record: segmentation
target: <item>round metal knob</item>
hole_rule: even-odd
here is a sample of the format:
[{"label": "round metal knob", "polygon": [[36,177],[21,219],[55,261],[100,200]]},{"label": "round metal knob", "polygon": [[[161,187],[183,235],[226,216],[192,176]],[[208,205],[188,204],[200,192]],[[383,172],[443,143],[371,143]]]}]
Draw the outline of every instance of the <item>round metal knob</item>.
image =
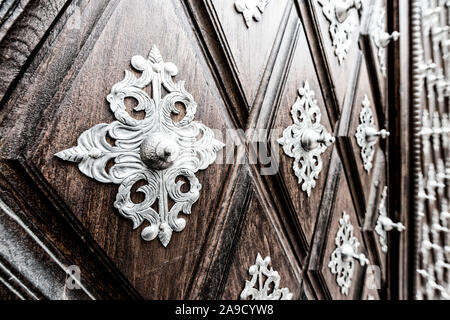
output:
[{"label": "round metal knob", "polygon": [[335,141],[335,137],[328,133],[323,133],[321,134],[314,130],[308,129],[306,129],[303,133],[301,137],[301,144],[303,148],[307,151],[311,151],[321,146],[321,145],[325,145],[327,147],[331,146]]},{"label": "round metal knob", "polygon": [[157,133],[155,134],[150,134],[145,137],[140,147],[140,156],[143,162],[150,168],[156,170],[163,170],[169,168],[177,158],[179,151],[175,138],[168,134]]},{"label": "round metal knob", "polygon": [[336,17],[339,23],[343,23],[348,17],[350,13],[350,10],[354,8],[355,9],[360,10],[362,7],[362,1],[360,0],[339,0],[337,1],[336,2],[335,9]]},{"label": "round metal knob", "polygon": [[384,129],[379,131],[377,131],[375,127],[367,126],[365,131],[366,139],[369,142],[376,142],[378,138],[386,139],[386,138],[390,136],[390,132]]},{"label": "round metal knob", "polygon": [[388,232],[394,230],[392,229],[396,229],[399,232],[401,232],[405,230],[406,229],[404,225],[401,223],[394,223],[389,217],[385,216],[380,216],[380,222],[384,230],[384,231]]},{"label": "round metal knob", "polygon": [[353,259],[358,260],[361,265],[362,266],[363,266],[369,262],[365,255],[361,253],[360,255],[356,253],[351,245],[347,243],[344,243],[341,247],[341,253],[342,261],[347,262],[351,261]]}]

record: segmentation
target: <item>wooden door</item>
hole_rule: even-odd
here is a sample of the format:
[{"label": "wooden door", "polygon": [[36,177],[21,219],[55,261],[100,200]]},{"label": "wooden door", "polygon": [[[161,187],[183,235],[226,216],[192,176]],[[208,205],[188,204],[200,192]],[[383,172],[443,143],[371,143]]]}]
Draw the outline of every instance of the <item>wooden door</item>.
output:
[{"label": "wooden door", "polygon": [[[246,282],[263,270],[281,282],[268,292],[261,290],[254,298],[270,297],[300,299],[380,299],[390,297],[391,274],[390,254],[397,251],[378,222],[380,214],[390,215],[389,151],[388,129],[399,129],[389,125],[390,52],[385,33],[391,26],[394,5],[387,1],[347,1],[311,0],[235,0],[12,1],[1,3],[0,48],[0,192],[1,234],[0,258],[0,294],[1,298],[100,299],[236,299],[249,297]],[[66,273],[76,274],[81,283],[67,277]]]}]

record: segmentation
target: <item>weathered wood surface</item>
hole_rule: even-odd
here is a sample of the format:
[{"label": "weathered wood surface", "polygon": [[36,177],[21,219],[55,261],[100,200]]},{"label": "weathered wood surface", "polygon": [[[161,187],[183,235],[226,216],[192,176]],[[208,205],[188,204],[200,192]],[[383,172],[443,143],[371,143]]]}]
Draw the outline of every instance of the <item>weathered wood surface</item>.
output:
[{"label": "weathered wood surface", "polygon": [[[330,255],[335,248],[334,239],[343,210],[350,215],[362,248],[375,263],[379,260],[387,279],[379,296],[386,298],[390,281],[399,281],[388,275],[393,269],[380,254],[373,231],[361,232],[368,209],[373,219],[380,199],[374,182],[390,185],[391,199],[396,199],[395,187],[382,171],[394,170],[384,143],[378,148],[376,157],[381,162],[368,175],[362,168],[360,152],[354,138],[363,96],[369,94],[380,129],[391,116],[396,116],[396,124],[386,123],[391,130],[405,125],[396,114],[386,112],[391,104],[399,102],[386,92],[388,105],[381,106],[377,94],[384,86],[374,87],[373,57],[358,48],[359,32],[366,28],[366,11],[361,18],[361,29],[355,33],[350,52],[344,64],[338,65],[328,33],[329,25],[316,1],[270,1],[259,22],[253,21],[247,29],[242,15],[235,10],[233,1],[132,0],[128,1],[10,1],[0,7],[0,196],[15,212],[30,220],[42,238],[69,263],[83,265],[83,272],[94,274],[86,279],[86,287],[97,298],[199,299],[238,298],[257,253],[271,256],[273,268],[281,274],[281,287],[289,287],[295,299],[338,299],[367,297],[367,290],[363,290],[364,274],[362,268],[357,268],[349,297],[342,296],[328,267]],[[54,153],[75,145],[79,134],[97,124],[111,122],[113,118],[106,97],[115,83],[123,79],[124,70],[131,70],[130,60],[133,55],[147,56],[153,44],[157,45],[164,59],[176,64],[179,70],[176,80],[185,80],[185,86],[198,104],[195,119],[224,134],[217,139],[225,142],[228,129],[262,129],[264,133],[248,130],[243,135],[234,163],[217,163],[196,174],[203,187],[182,232],[173,234],[170,244],[166,249],[158,241],[144,242],[129,221],[121,217],[113,206],[118,186],[98,183],[80,173],[77,166],[55,158]],[[261,175],[261,170],[268,164],[254,163],[249,158],[255,137],[278,135],[293,122],[290,110],[306,80],[314,90],[322,115],[322,125],[339,140],[322,155],[324,166],[309,199],[301,189],[292,169],[293,159],[287,157],[282,150],[269,147],[280,169],[273,175]],[[4,284],[0,289],[0,298],[18,298]],[[395,151],[400,138],[396,137],[387,148]],[[43,289],[35,291],[51,298],[50,292]],[[33,253],[38,250],[24,243]],[[396,85],[388,82],[386,90]]]}]

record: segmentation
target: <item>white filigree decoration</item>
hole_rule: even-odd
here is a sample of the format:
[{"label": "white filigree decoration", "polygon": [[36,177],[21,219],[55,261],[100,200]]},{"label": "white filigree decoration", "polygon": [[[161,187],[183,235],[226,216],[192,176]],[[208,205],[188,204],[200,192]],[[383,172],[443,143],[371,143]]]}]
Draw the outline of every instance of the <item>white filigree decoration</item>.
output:
[{"label": "white filigree decoration", "polygon": [[[103,183],[120,184],[114,205],[122,216],[132,220],[134,229],[138,228],[145,220],[150,224],[142,230],[141,235],[144,240],[150,241],[158,237],[164,246],[168,245],[173,231],[180,232],[185,228],[186,221],[178,216],[179,212],[190,215],[192,206],[199,197],[201,185],[195,175],[198,170],[204,170],[215,161],[216,153],[225,145],[215,139],[212,130],[200,123],[193,121],[197,106],[192,96],[185,90],[183,81],[174,83],[172,79],[179,71],[173,63],[165,63],[158,49],[154,45],[147,60],[141,56],[134,56],[131,60],[131,65],[143,74],[138,78],[131,71],[125,71],[125,78],[113,86],[111,92],[107,97],[111,110],[117,120],[109,124],[99,124],[81,134],[77,146],[57,153],[56,156],[64,160],[78,163],[79,170],[89,177]],[[142,111],[146,114],[142,120],[135,119],[126,111],[125,98],[131,98],[137,101],[136,111]],[[139,203],[134,203],[131,199],[131,189],[139,181],[146,182],[136,190],[144,195],[145,199]],[[185,116],[176,123],[171,116],[181,112],[175,107],[176,102],[185,106]],[[142,89],[152,84],[152,98]],[[181,179],[189,182],[189,190],[184,192],[182,188],[184,183]],[[106,166],[111,160],[115,163],[107,171]],[[107,136],[115,140],[112,146],[107,140]],[[162,87],[169,93],[162,97]],[[173,200],[173,206],[169,208],[169,198]],[[158,210],[151,207],[158,202]]]},{"label": "white filigree decoration", "polygon": [[387,241],[387,233],[383,226],[382,219],[383,219],[388,216],[387,215],[386,203],[387,199],[387,187],[385,187],[383,191],[382,198],[378,209],[379,217],[376,225],[375,230],[379,236],[380,246],[381,244],[382,250],[385,254],[388,250]]},{"label": "white filigree decoration", "polygon": [[385,130],[377,131],[375,124],[374,117],[371,108],[371,104],[369,99],[367,95],[365,95],[362,104],[363,108],[360,114],[360,124],[357,128],[356,134],[355,135],[358,145],[361,149],[361,155],[363,162],[364,168],[369,173],[373,166],[373,160],[375,152],[375,146],[377,142],[379,137],[385,139],[391,134]]},{"label": "white filigree decoration", "polygon": [[310,89],[309,83],[306,81],[304,87],[298,90],[299,96],[292,107],[291,112],[294,124],[284,130],[283,135],[278,141],[283,147],[284,153],[290,157],[294,158],[293,170],[298,179],[303,191],[306,192],[309,198],[312,189],[316,187],[316,182],[323,166],[321,156],[331,144],[335,142],[335,138],[330,135],[321,123],[321,112],[316,100],[314,91]]},{"label": "white filigree decoration", "polygon": [[[350,5],[351,0],[317,0],[322,7],[323,14],[330,23],[329,31],[335,54],[337,57],[340,65],[344,62],[352,44],[352,38],[353,34],[359,27],[359,19],[357,14],[349,14],[343,22],[339,22],[337,15],[337,6],[338,2],[343,3],[344,7],[347,1]],[[358,10],[361,9],[361,5],[358,5]],[[347,10],[351,10],[349,6]],[[358,2],[357,0],[353,2]]]},{"label": "white filigree decoration", "polygon": [[[263,258],[258,252],[255,265],[252,265],[249,269],[249,273],[252,277],[251,281],[246,280],[245,287],[239,296],[243,300],[250,298],[253,300],[292,300],[293,295],[288,288],[279,288],[281,278],[278,272],[273,270],[273,268],[267,269],[271,261],[270,257]],[[258,281],[258,288],[254,287]]]},{"label": "white filigree decoration", "polygon": [[269,2],[269,0],[235,0],[235,6],[236,10],[243,15],[247,28],[249,28],[252,18],[256,21],[260,21],[264,12],[265,8]]},{"label": "white filigree decoration", "polygon": [[328,266],[333,274],[336,274],[337,279],[337,283],[341,288],[341,293],[344,295],[348,295],[352,280],[355,266],[354,260],[358,260],[362,266],[363,266],[369,262],[365,255],[363,253],[357,254],[360,243],[353,233],[354,228],[350,222],[350,216],[344,212],[343,216],[340,220],[340,227],[335,239],[336,248],[331,255],[331,259]]},{"label": "white filigree decoration", "polygon": [[402,223],[394,223],[387,215],[387,187],[385,186],[382,193],[382,196],[378,210],[379,215],[375,229],[375,230],[379,237],[380,244],[384,253],[387,253],[388,249],[387,240],[387,233],[395,228],[400,232],[404,231],[406,229]]}]

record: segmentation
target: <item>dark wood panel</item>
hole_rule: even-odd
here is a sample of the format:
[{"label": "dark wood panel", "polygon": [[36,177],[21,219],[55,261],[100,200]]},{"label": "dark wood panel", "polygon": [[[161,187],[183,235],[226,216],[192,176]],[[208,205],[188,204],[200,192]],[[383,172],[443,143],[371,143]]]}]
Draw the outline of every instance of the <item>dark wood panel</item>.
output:
[{"label": "dark wood panel", "polygon": [[8,100],[3,106],[3,110],[0,114],[0,150],[3,158],[14,158],[23,152],[27,144],[34,142],[40,128],[39,121],[46,122],[53,118],[55,111],[54,106],[59,104],[64,96],[96,42],[118,1],[90,1],[80,13],[79,20],[80,28],[74,28],[70,25],[66,25],[63,19],[52,32],[53,37],[48,37],[39,52],[30,64],[18,83],[13,89]]},{"label": "dark wood panel", "polygon": [[330,261],[332,252],[336,249],[335,239],[340,226],[340,220],[343,216],[344,212],[348,214],[353,228],[353,233],[360,243],[357,253],[364,253],[367,257],[367,252],[353,201],[351,196],[347,179],[342,169],[342,165],[335,152],[330,169],[333,173],[327,187],[327,197],[321,200],[331,204],[330,206],[325,206],[321,212],[318,220],[308,267],[308,272],[313,282],[314,287],[317,292],[321,293],[320,297],[323,299],[333,299],[340,300],[357,299],[360,293],[361,285],[361,280],[365,267],[361,267],[359,263],[355,261],[353,277],[348,295],[343,295],[336,281],[336,275],[332,273],[328,265]]},{"label": "dark wood panel", "polygon": [[260,21],[257,23],[253,18],[248,28],[246,26],[243,15],[237,12],[233,1],[212,0],[214,13],[219,22],[218,26],[224,50],[229,52],[229,62],[232,66],[242,86],[246,98],[248,109],[252,108],[256,94],[261,84],[261,80],[267,66],[270,70],[269,60],[270,56],[276,54],[278,44],[275,41],[278,33],[282,31],[282,26],[285,20],[283,16],[291,6],[286,5],[290,2],[286,0],[281,0],[274,2],[268,2]]},{"label": "dark wood panel", "polygon": [[[313,14],[316,31],[320,36],[320,40],[322,43],[322,54],[326,60],[325,67],[331,80],[334,89],[334,93],[337,98],[340,110],[342,111],[346,97],[348,93],[348,84],[352,79],[356,70],[358,57],[360,49],[358,43],[360,33],[363,29],[367,17],[370,0],[362,1],[362,11],[358,13],[355,9],[351,9],[348,19],[354,19],[356,25],[352,32],[348,33],[348,45],[344,45],[346,51],[345,58],[340,61],[335,53],[336,49],[333,43],[330,32],[330,22],[324,14],[322,5],[317,1],[310,0],[309,3]],[[335,40],[336,44],[340,40]],[[340,49],[341,53],[344,49]]]},{"label": "dark wood panel", "polygon": [[361,59],[361,66],[357,81],[355,96],[349,97],[345,119],[341,121],[339,132],[339,141],[341,148],[341,154],[345,164],[347,177],[351,181],[353,196],[357,206],[361,224],[364,222],[364,218],[369,202],[370,192],[373,187],[374,180],[379,178],[375,174],[375,166],[378,152],[383,152],[386,141],[380,138],[374,146],[374,150],[372,162],[372,167],[368,172],[364,166],[364,160],[361,153],[361,148],[358,144],[356,136],[358,126],[361,124],[360,114],[364,107],[363,103],[367,97],[373,117],[374,125],[377,130],[385,129],[385,125],[379,122],[376,110],[378,109],[371,85],[371,79],[369,76],[365,61]]},{"label": "dark wood panel", "polygon": [[[132,287],[85,230],[81,228],[79,223],[52,190],[34,170],[21,161],[1,161],[0,162],[1,173],[0,178],[0,196],[3,206],[2,213],[3,232],[6,238],[4,247],[18,248],[6,252],[12,255],[17,249],[20,258],[19,252],[24,252],[30,257],[36,257],[34,264],[29,264],[27,268],[32,280],[37,273],[36,266],[46,265],[45,271],[51,274],[46,278],[60,281],[61,273],[65,274],[61,265],[54,261],[58,260],[66,266],[75,265],[79,266],[82,276],[82,283],[96,298],[109,299],[139,299],[140,295]],[[33,286],[33,281],[25,280],[25,271],[20,271],[23,267],[10,266],[8,270],[18,270],[16,276],[29,288],[39,288],[39,282]],[[39,295],[39,290],[30,289],[37,297],[54,294],[54,289],[50,286]],[[10,259],[5,258],[3,264],[11,264]],[[47,247],[47,251],[43,251],[43,247]],[[8,236],[8,231],[13,236]],[[60,284],[55,284],[56,289]]]},{"label": "dark wood panel", "polygon": [[[56,113],[54,121],[44,123],[39,149],[29,151],[34,163],[53,187],[119,268],[142,295],[151,299],[183,298],[190,294],[187,289],[199,258],[199,252],[207,238],[209,227],[214,224],[217,201],[217,194],[221,193],[228,169],[227,165],[213,165],[196,175],[202,185],[201,196],[193,207],[192,214],[186,217],[186,229],[179,233],[174,233],[168,248],[164,248],[158,241],[146,242],[141,239],[139,230],[133,231],[130,222],[120,217],[113,207],[117,186],[100,184],[82,175],[76,166],[65,163],[55,158],[53,153],[75,145],[80,133],[98,123],[112,121],[113,117],[105,99],[112,85],[122,79],[124,70],[130,69],[128,60],[136,54],[147,56],[152,44],[157,44],[165,60],[174,62],[180,70],[177,80],[186,80],[186,88],[194,97],[198,105],[196,117],[209,127],[224,132],[230,122],[211,75],[199,49],[180,3],[168,2],[127,1],[119,4],[66,95]],[[160,20],[151,19],[156,12]],[[127,37],[117,37],[119,33]],[[173,285],[166,286],[167,281]]]},{"label": "dark wood panel", "polygon": [[[252,179],[249,166],[243,159],[244,164],[234,166],[230,173],[225,186],[225,190],[222,199],[222,206],[217,212],[217,219],[215,224],[211,229],[208,242],[206,242],[201,252],[201,256],[194,279],[191,281],[190,298],[195,299],[218,299],[223,293],[227,279],[231,262],[242,231],[242,226],[247,218],[249,203],[253,195],[253,190]],[[241,152],[240,157],[244,156]]]},{"label": "dark wood panel", "polygon": [[268,255],[271,259],[271,267],[278,272],[281,278],[280,284],[280,288],[288,288],[293,295],[293,299],[299,299],[301,295],[301,271],[287,245],[287,241],[280,231],[280,226],[276,226],[277,223],[258,198],[258,194],[254,191],[253,195],[248,208],[247,218],[244,224],[234,258],[232,262],[222,298],[229,300],[236,300],[245,286],[245,281],[252,279],[247,270],[255,263],[258,253],[260,253],[263,259]]},{"label": "dark wood panel", "polygon": [[30,2],[30,0],[4,0],[0,5],[0,41],[5,35],[9,29],[20,16],[27,8],[27,6]]},{"label": "dark wood panel", "polygon": [[[237,299],[249,277],[248,268],[254,264],[258,252],[272,258],[271,266],[281,274],[281,287],[288,287],[296,299],[366,299],[372,294],[376,299],[390,297],[391,256],[398,254],[395,248],[386,255],[381,252],[377,235],[374,231],[382,189],[386,185],[394,189],[385,171],[393,172],[385,143],[377,144],[373,167],[369,174],[362,167],[360,148],[354,140],[363,98],[367,93],[379,130],[388,125],[388,117],[394,116],[396,123],[388,126],[398,135],[389,147],[392,152],[399,143],[399,115],[390,109],[394,94],[385,97],[385,85],[392,86],[392,79],[380,79],[375,50],[370,38],[370,24],[376,19],[371,7],[385,1],[363,1],[363,15],[358,17],[359,25],[352,34],[349,54],[342,63],[338,63],[330,38],[329,24],[318,1],[269,1],[259,22],[252,20],[248,29],[233,1],[205,0],[57,1],[9,0],[0,5],[0,75],[5,74],[0,83],[0,195],[16,214],[30,221],[30,227],[58,258],[67,263],[81,265],[86,278],[86,287],[96,298],[201,299]],[[153,44],[159,48],[165,61],[175,62],[179,71],[175,80],[185,80],[185,87],[198,104],[195,120],[215,130],[216,138],[227,143],[227,151],[234,149],[233,164],[223,164],[225,152],[219,153],[219,161],[196,174],[202,186],[199,199],[186,219],[186,229],[174,234],[166,249],[157,240],[146,243],[128,221],[121,217],[113,205],[119,186],[98,183],[82,174],[75,165],[56,159],[54,153],[75,145],[81,133],[97,124],[111,122],[114,118],[105,99],[114,84],[123,79],[124,70],[131,70],[130,59],[136,55],[147,56]],[[323,167],[310,198],[303,192],[292,169],[293,161],[274,142],[292,122],[291,109],[306,81],[314,92],[322,114],[322,125],[339,140],[322,155]],[[357,263],[350,294],[343,297],[328,264],[343,211],[349,214],[362,250],[383,272],[382,291],[367,289],[367,271]],[[253,162],[254,140],[272,141],[266,147],[279,169],[274,175],[266,175],[267,163]],[[250,129],[238,139],[239,148],[227,139],[227,129]],[[32,242],[21,241],[34,254],[42,251]],[[60,283],[63,279],[62,268],[49,268]],[[3,265],[14,271],[14,259],[8,256]],[[8,291],[0,283],[0,297],[13,298]],[[84,299],[78,292],[69,292],[69,299]],[[427,160],[435,163],[439,150]],[[394,190],[388,202],[395,203],[396,194]],[[51,290],[42,290],[45,296],[53,297]],[[388,214],[395,217],[399,206]],[[445,111],[443,102],[436,107]],[[21,242],[12,236],[12,243]]]}]

